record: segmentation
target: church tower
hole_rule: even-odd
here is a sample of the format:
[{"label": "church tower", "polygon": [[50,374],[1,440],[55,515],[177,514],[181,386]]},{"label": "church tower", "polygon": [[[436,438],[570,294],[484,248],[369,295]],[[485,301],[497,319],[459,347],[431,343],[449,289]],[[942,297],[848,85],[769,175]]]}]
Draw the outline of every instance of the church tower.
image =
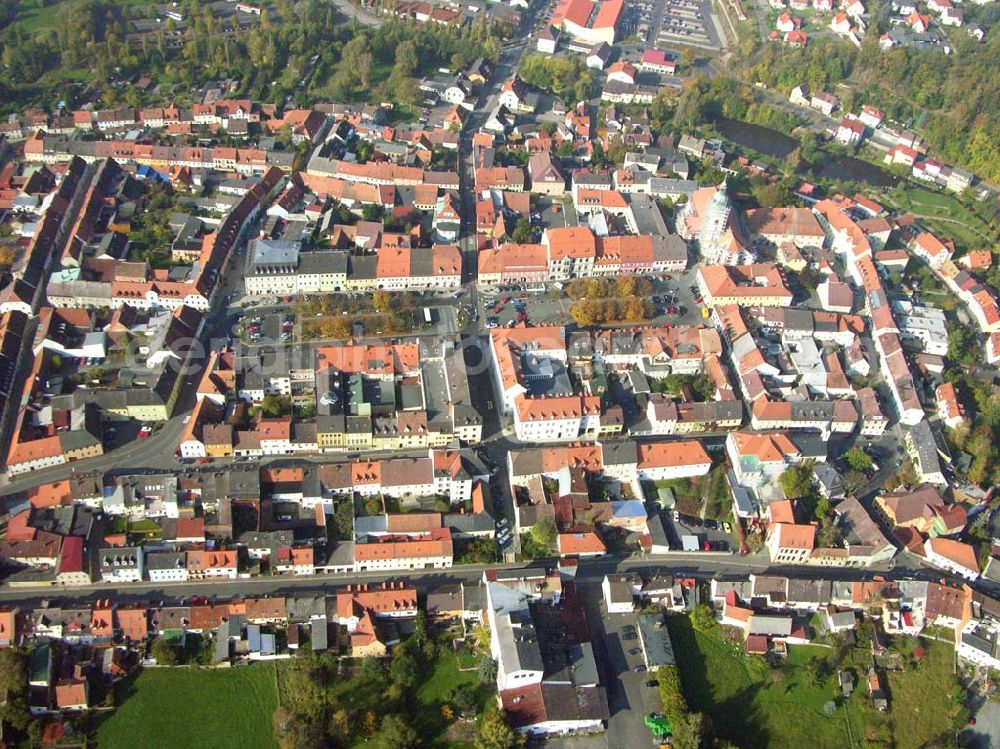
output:
[{"label": "church tower", "polygon": [[732,209],[732,205],[728,193],[725,179],[709,202],[699,234],[699,242],[701,253],[704,258],[714,258],[718,253],[718,243],[721,237],[725,234]]}]

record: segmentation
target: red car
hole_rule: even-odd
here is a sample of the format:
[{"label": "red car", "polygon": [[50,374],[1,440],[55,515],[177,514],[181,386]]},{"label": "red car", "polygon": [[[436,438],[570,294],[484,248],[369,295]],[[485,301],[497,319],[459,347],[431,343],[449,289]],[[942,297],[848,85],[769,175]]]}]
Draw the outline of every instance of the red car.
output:
[{"label": "red car", "polygon": [[507,295],[501,300],[501,304],[506,304],[510,302],[512,298],[511,296]]}]

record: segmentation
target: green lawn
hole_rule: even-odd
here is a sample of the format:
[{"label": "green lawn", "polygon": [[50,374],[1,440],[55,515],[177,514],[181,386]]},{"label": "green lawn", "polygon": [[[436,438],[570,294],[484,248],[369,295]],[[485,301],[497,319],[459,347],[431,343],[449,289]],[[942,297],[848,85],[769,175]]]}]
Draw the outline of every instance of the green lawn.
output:
[{"label": "green lawn", "polygon": [[916,669],[888,673],[888,691],[890,698],[893,735],[899,748],[926,746],[931,738],[942,735],[951,727],[956,713],[955,705],[948,697],[954,687],[953,662],[954,658],[953,649],[944,643],[921,640],[920,645],[928,652]]},{"label": "green lawn", "polygon": [[103,749],[128,749],[141,745],[147,749],[182,747],[189,749],[231,747],[273,749],[272,714],[277,705],[274,664],[256,664],[228,669],[203,670],[182,668],[145,669],[134,681],[124,682],[123,701],[113,715],[101,724],[97,733],[97,745]]},{"label": "green lawn", "polygon": [[[73,0],[65,0],[47,3],[40,0],[26,0],[18,4],[18,11],[14,24],[19,30],[31,35],[54,29],[65,22],[69,13],[74,5]],[[121,6],[134,6],[153,5],[158,4],[153,0],[117,0],[116,5]]]},{"label": "green lawn", "polygon": [[840,695],[835,667],[817,681],[811,663],[814,658],[827,658],[835,651],[820,646],[790,646],[787,665],[779,669],[769,669],[761,659],[745,656],[742,646],[724,641],[721,630],[707,635],[693,630],[687,617],[671,616],[668,622],[686,697],[692,709],[709,714],[720,737],[745,747],[829,747],[833,749],[862,745],[863,740],[877,742],[891,738],[898,749],[923,746],[929,737],[941,735],[953,725],[953,703],[948,697],[955,682],[950,668],[952,652],[946,644],[921,642],[928,655],[914,668],[889,675],[888,688],[891,708],[889,714],[878,714],[871,706],[863,679],[870,656],[860,648],[849,651],[841,666],[854,671],[858,684],[853,696],[837,707],[830,717],[824,714],[824,705]]},{"label": "green lawn", "polygon": [[465,683],[476,685],[478,681],[478,661],[473,659],[472,670],[460,671],[460,660],[457,654],[450,653],[439,658],[436,663],[434,671],[420,686],[417,691],[417,698],[424,705],[440,709],[440,705],[446,702],[453,689],[459,685]]},{"label": "green lawn", "polygon": [[[982,249],[992,244],[979,236],[995,237],[997,233],[996,222],[990,223],[964,204],[956,196],[946,193],[938,192],[911,184],[893,191],[890,195],[890,202],[899,209],[930,217],[924,220],[925,226],[936,234],[953,239],[960,250]],[[935,217],[952,220],[935,220]]]}]

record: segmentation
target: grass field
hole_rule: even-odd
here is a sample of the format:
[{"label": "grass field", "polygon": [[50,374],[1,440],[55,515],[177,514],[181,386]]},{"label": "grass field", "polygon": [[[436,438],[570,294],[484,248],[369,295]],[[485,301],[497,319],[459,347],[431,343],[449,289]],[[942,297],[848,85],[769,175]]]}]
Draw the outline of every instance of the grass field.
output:
[{"label": "grass field", "polygon": [[861,677],[870,660],[867,651],[851,650],[842,666],[853,670],[860,682],[853,695],[827,716],[823,705],[839,696],[836,668],[817,679],[811,660],[831,656],[832,649],[815,646],[790,646],[788,663],[781,669],[768,669],[761,661],[745,657],[740,646],[724,641],[720,633],[704,634],[694,631],[686,617],[670,617],[670,632],[681,673],[684,690],[691,708],[709,714],[719,736],[746,747],[782,747],[801,746],[838,748],[863,745],[863,741],[881,741],[891,737],[897,749],[923,746],[929,737],[941,735],[953,725],[951,649],[941,643],[923,644],[928,653],[916,667],[890,674],[887,682],[891,708],[889,714],[880,714],[873,710]]},{"label": "grass field", "polygon": [[148,749],[183,747],[187,749],[238,747],[242,749],[273,749],[272,715],[277,703],[274,664],[257,664],[229,669],[203,670],[180,668],[145,669],[137,678],[125,683],[121,705],[97,730],[97,744],[103,749],[130,749],[140,744]]},{"label": "grass field", "polygon": [[[477,662],[473,657],[472,670],[460,671],[460,659],[458,655],[449,654],[439,658],[436,663],[434,673],[421,684],[417,691],[417,698],[421,703],[430,707],[446,702],[453,689],[461,684],[468,684],[477,685],[478,679]],[[471,658],[463,658],[467,663]]]},{"label": "grass field", "polygon": [[[53,29],[64,23],[71,12],[74,5],[74,0],[57,0],[53,2],[44,2],[40,0],[26,0],[18,4],[18,11],[14,25],[20,30],[28,34],[35,34]],[[117,0],[116,4],[121,7],[128,6],[156,5],[155,0]]]},{"label": "grass field", "polygon": [[[899,748],[926,746],[929,740],[946,732],[953,723],[954,703],[947,698],[954,684],[953,667],[953,649],[943,643],[934,642],[915,671],[890,672],[887,679],[892,708],[891,719],[893,736]],[[921,647],[928,648],[929,641],[921,640]]]},{"label": "grass field", "polygon": [[900,211],[909,211],[926,217],[923,222],[928,229],[941,236],[953,239],[958,249],[966,251],[976,249],[988,248],[992,243],[981,236],[996,237],[997,227],[990,224],[952,195],[933,191],[922,187],[908,185],[895,191],[890,196],[890,200]]}]

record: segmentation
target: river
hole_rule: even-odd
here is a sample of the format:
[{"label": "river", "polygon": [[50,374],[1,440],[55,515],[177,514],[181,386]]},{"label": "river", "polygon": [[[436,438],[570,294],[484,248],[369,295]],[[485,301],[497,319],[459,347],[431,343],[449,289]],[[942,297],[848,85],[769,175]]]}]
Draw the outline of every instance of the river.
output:
[{"label": "river", "polygon": [[[775,158],[784,159],[799,146],[799,142],[794,138],[777,130],[749,123],[721,118],[715,124],[721,135],[737,144]],[[813,165],[813,173],[818,178],[862,182],[878,187],[888,187],[896,184],[896,177],[889,172],[865,161],[848,156],[836,154],[829,154],[821,165]]]}]

